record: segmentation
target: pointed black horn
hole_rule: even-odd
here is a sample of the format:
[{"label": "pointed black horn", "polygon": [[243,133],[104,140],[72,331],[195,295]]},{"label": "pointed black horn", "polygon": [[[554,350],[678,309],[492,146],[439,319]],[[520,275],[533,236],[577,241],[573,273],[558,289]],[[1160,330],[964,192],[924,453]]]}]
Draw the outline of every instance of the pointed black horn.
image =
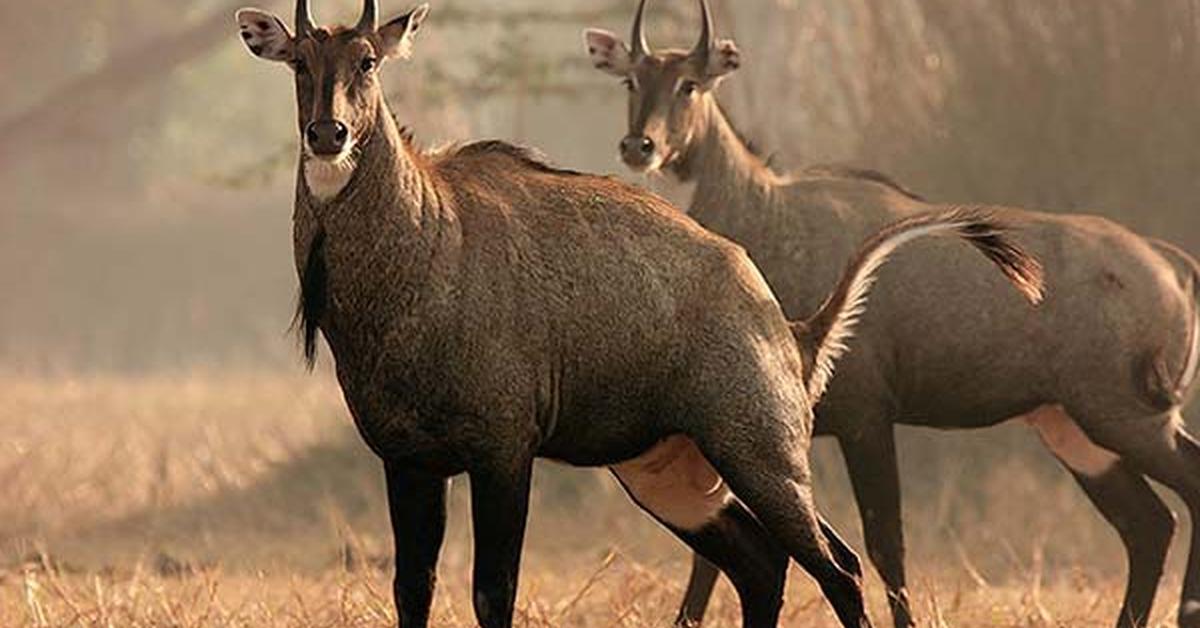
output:
[{"label": "pointed black horn", "polygon": [[295,21],[298,36],[308,36],[315,28],[314,22],[309,7],[308,0],[297,0]]},{"label": "pointed black horn", "polygon": [[700,5],[702,16],[702,28],[700,38],[696,46],[694,53],[698,55],[706,55],[712,50],[714,43],[714,26],[713,19],[708,0],[700,0]]},{"label": "pointed black horn", "polygon": [[377,0],[364,0],[364,5],[363,14],[356,28],[359,32],[372,32],[376,30],[378,25],[377,18],[378,11],[377,8]]},{"label": "pointed black horn", "polygon": [[647,41],[644,29],[644,20],[647,0],[640,0],[633,26],[631,38],[632,52],[634,58],[640,58],[650,54],[650,48]]}]

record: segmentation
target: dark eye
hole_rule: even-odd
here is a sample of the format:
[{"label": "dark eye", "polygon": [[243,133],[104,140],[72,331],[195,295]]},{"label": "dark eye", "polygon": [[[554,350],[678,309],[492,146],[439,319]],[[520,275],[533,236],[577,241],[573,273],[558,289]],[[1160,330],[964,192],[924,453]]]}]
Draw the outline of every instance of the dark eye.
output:
[{"label": "dark eye", "polygon": [[632,92],[637,92],[637,87],[635,81],[631,78],[626,78],[622,80],[622,84],[626,87],[627,91]]},{"label": "dark eye", "polygon": [[681,95],[686,96],[690,96],[697,92],[700,86],[698,82],[690,80],[684,80],[681,84],[679,90]]},{"label": "dark eye", "polygon": [[363,74],[368,74],[375,70],[377,66],[377,60],[372,57],[365,57],[360,63],[360,69]]}]

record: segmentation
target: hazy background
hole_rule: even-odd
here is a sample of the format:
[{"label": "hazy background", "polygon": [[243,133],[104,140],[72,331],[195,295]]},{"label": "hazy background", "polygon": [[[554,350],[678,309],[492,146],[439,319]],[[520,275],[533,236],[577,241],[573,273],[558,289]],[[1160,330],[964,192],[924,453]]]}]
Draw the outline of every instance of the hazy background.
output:
[{"label": "hazy background", "polygon": [[[20,2],[6,0],[0,4],[0,69],[7,85],[0,100],[0,284],[0,363],[20,371],[140,371],[240,364],[291,367],[292,347],[282,339],[294,290],[288,226],[296,149],[293,86],[288,69],[253,59],[239,46],[230,15],[245,2],[120,0]],[[1197,3],[1181,0],[740,0],[716,0],[720,34],[737,38],[746,66],[722,87],[722,99],[744,130],[783,167],[842,161],[882,169],[933,200],[993,202],[1110,215],[1147,234],[1166,237],[1194,251],[1200,248],[1200,133],[1200,57]],[[616,81],[590,69],[581,50],[580,29],[592,25],[627,33],[634,0],[470,2],[438,0],[411,64],[389,63],[386,80],[398,116],[425,143],[495,136],[538,146],[558,164],[620,174],[615,147],[624,130],[624,93]],[[691,45],[697,32],[696,7],[688,0],[659,0],[651,5],[650,31],[654,45]],[[313,9],[322,20],[355,19],[357,2],[322,0]],[[290,2],[265,2],[266,6],[290,17]],[[408,6],[385,1],[384,14],[397,14]]]},{"label": "hazy background", "polygon": [[[279,520],[328,521],[326,504],[385,540],[375,464],[350,432],[326,367],[301,378],[295,340],[287,333],[295,292],[289,219],[297,148],[291,72],[250,57],[239,43],[231,14],[246,1],[163,2],[159,0],[0,0],[0,78],[0,371],[12,381],[0,395],[1,483],[21,496],[0,506],[0,547],[14,556],[38,540],[108,561],[161,547],[222,558],[221,545],[257,527],[264,502],[279,510]],[[836,161],[877,168],[933,200],[987,202],[1102,214],[1200,253],[1200,1],[1173,0],[715,0],[720,35],[737,39],[745,66],[722,86],[720,97],[744,131],[786,168]],[[586,63],[579,31],[592,25],[627,34],[635,0],[436,0],[411,63],[390,63],[384,77],[396,114],[424,144],[493,136],[534,145],[561,165],[624,176],[614,148],[624,132],[625,89]],[[1031,434],[1012,426],[972,434],[932,435],[905,429],[902,440],[908,531],[916,548],[914,570],[943,561],[986,581],[1083,571],[1120,579],[1124,562],[1118,543]],[[562,517],[587,519],[590,542],[622,543],[612,531],[656,535],[598,473],[552,469],[543,475],[539,502]],[[691,46],[697,33],[697,9],[691,0],[652,1],[649,28],[653,46]],[[822,503],[860,545],[840,463],[827,443],[817,453]],[[356,20],[359,4],[351,0],[315,0],[319,21]],[[689,194],[663,180],[638,180],[680,201]],[[291,18],[292,3],[263,0],[263,6]],[[384,0],[386,17],[409,7]],[[113,537],[111,524],[133,531]]]}]

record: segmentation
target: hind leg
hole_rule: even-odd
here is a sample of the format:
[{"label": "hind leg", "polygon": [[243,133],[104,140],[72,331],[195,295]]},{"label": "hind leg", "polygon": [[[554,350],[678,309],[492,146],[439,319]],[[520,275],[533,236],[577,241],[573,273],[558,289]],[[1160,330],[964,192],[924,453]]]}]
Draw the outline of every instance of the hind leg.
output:
[{"label": "hind leg", "polygon": [[742,608],[743,626],[750,628],[758,627],[771,628],[777,625],[783,602],[783,594],[789,562],[788,556],[766,532],[750,512],[740,502],[732,501],[716,519],[698,530],[673,530],[681,539],[726,573],[738,593]]},{"label": "hind leg", "polygon": [[1128,572],[1127,587],[1117,624],[1118,628],[1143,628],[1148,622],[1175,526],[1175,517],[1141,475],[1130,467],[1129,463],[1093,444],[1070,416],[1060,407],[1041,408],[1027,417],[1027,421],[1037,429],[1043,441],[1075,479],[1096,508],[1119,534],[1127,554]]},{"label": "hind leg", "polygon": [[1200,469],[1200,446],[1191,436],[1180,429],[1173,436],[1173,445],[1169,453],[1151,453],[1131,457],[1134,463],[1149,475],[1177,492],[1187,505],[1192,522],[1192,528],[1185,578],[1180,602],[1179,621],[1180,628],[1200,628],[1200,524]]},{"label": "hind leg", "polygon": [[[687,590],[676,622],[676,627],[691,628],[701,625],[717,579],[721,569],[699,554],[695,552]],[[829,543],[835,559],[843,569],[851,573],[862,573],[858,557],[850,547],[839,537],[834,529],[822,519],[821,531]],[[782,569],[786,571],[789,556],[773,542]],[[764,539],[770,538],[768,534],[755,520],[755,526]]]},{"label": "hind leg", "polygon": [[743,421],[732,429],[722,429],[699,440],[701,448],[733,490],[734,494],[750,508],[770,533],[801,566],[816,580],[844,626],[859,627],[871,625],[865,613],[860,571],[846,570],[859,562],[846,560],[846,554],[854,554],[840,539],[834,544],[846,565],[840,564],[822,528],[821,521],[813,501],[807,455],[807,439],[791,431],[786,417],[769,417],[759,421]]},{"label": "hind leg", "polygon": [[1131,471],[1126,463],[1121,462],[1105,473],[1094,477],[1072,471],[1073,476],[1102,515],[1118,531],[1127,554],[1128,576],[1126,592],[1117,624],[1118,628],[1142,628],[1147,625],[1175,526],[1175,517],[1141,475]]},{"label": "hind leg", "polygon": [[662,523],[699,555],[684,606],[677,621],[677,626],[698,626],[702,618],[719,568],[727,574],[738,593],[742,608],[743,625],[750,627],[774,627],[778,622],[789,557],[766,532],[754,517],[732,494],[692,441],[682,436],[668,438],[641,458],[614,467],[613,472],[636,503]]},{"label": "hind leg", "polygon": [[[1200,446],[1193,437],[1183,430],[1181,416],[1176,411],[1167,414],[1133,419],[1085,423],[1081,420],[1080,425],[1094,443],[1117,454],[1132,469],[1165,485],[1177,493],[1188,506],[1193,523],[1183,589],[1180,602],[1179,623],[1180,628],[1200,628],[1200,527],[1194,524],[1200,520]],[[1071,412],[1071,416],[1082,418],[1082,414]]]},{"label": "hind leg", "polygon": [[692,566],[686,591],[675,624],[679,628],[693,628],[701,625],[717,581],[721,572],[719,568],[698,552],[694,552]]}]

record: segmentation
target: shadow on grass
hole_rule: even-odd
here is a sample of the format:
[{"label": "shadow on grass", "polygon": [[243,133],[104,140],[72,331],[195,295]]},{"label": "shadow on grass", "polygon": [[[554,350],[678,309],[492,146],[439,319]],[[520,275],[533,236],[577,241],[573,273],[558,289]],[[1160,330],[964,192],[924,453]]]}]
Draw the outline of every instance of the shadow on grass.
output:
[{"label": "shadow on grass", "polygon": [[280,464],[247,487],[228,490],[191,503],[144,510],[115,521],[98,524],[46,541],[50,553],[65,563],[87,568],[131,564],[137,560],[188,565],[218,564],[236,567],[262,566],[280,562],[316,568],[336,558],[347,530],[378,527],[387,521],[381,465],[350,428],[328,442],[309,448],[297,457]]},{"label": "shadow on grass", "polygon": [[[237,570],[283,569],[321,570],[345,560],[349,551],[375,562],[392,551],[382,466],[349,427],[327,442],[311,448],[264,474],[257,482],[185,504],[145,509],[132,515],[46,539],[47,553],[63,565],[85,570],[128,567],[141,562],[163,573],[214,565]],[[536,472],[527,544],[538,554],[568,554],[593,549],[601,553],[614,545],[654,547],[647,556],[661,556],[664,532],[632,506],[604,471],[575,469],[543,462]],[[446,543],[452,554],[468,559],[470,532],[467,481],[456,478],[450,500],[451,521]],[[673,554],[678,549],[672,541],[666,551]]]}]

